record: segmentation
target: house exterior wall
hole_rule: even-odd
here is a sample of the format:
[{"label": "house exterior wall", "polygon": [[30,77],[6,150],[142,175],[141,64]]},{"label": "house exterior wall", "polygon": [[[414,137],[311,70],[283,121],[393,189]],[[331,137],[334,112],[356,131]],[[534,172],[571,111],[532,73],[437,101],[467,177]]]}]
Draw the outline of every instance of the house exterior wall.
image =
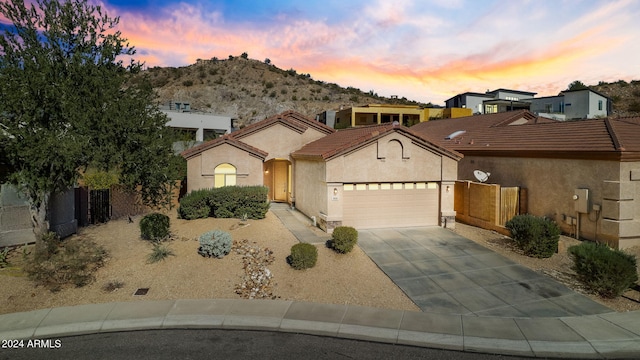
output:
[{"label": "house exterior wall", "polygon": [[[607,98],[591,91],[587,89],[580,91],[573,91],[564,93],[565,103],[565,113],[567,119],[578,119],[602,117],[606,117],[608,113],[607,112],[608,107]],[[599,109],[599,101],[602,101],[602,109]]]},{"label": "house exterior wall", "polygon": [[610,242],[617,242],[619,248],[625,248],[635,246],[640,246],[640,162],[621,162],[620,167],[619,180],[613,181],[605,181],[604,186],[602,206],[602,219],[601,223],[602,231],[606,236],[611,237]]},{"label": "house exterior wall", "polygon": [[291,160],[290,154],[305,145],[326,135],[312,128],[308,128],[303,134],[281,124],[276,123],[274,125],[249,135],[240,137],[239,140],[249,145],[265,151],[268,155],[265,161],[272,159],[284,159]]},{"label": "house exterior wall", "polygon": [[536,114],[564,114],[564,96],[555,96],[551,97],[547,97],[529,99],[531,103],[530,107],[530,111]]},{"label": "house exterior wall", "polygon": [[425,149],[412,143],[411,139],[397,133],[391,133],[370,144],[345,155],[334,158],[326,162],[301,159],[296,159],[294,176],[296,188],[295,193],[296,207],[308,216],[316,216],[321,227],[329,232],[337,225],[341,224],[344,214],[344,183],[395,183],[430,182],[437,183],[439,191],[440,213],[441,218],[436,222],[447,223],[450,228],[455,226],[455,214],[453,210],[454,194],[454,184],[457,177],[457,161]]},{"label": "house exterior wall", "polygon": [[[621,248],[640,245],[640,174],[640,162],[627,162],[592,160],[499,157],[481,157],[468,155],[458,163],[458,176],[460,180],[474,180],[473,171],[477,169],[490,173],[489,182],[505,186],[518,186],[527,189],[528,213],[538,216],[546,216],[555,220],[560,226],[563,232],[574,235],[579,221],[579,237],[594,241],[604,241]],[[588,213],[577,213],[573,196],[576,189],[589,189]],[[594,210],[594,204],[599,205],[601,210]],[[571,224],[571,218],[576,219],[576,224]]]},{"label": "house exterior wall", "polygon": [[199,155],[193,157],[187,160],[187,192],[199,189],[214,187],[214,171],[216,166],[223,163],[228,163],[236,167],[236,181],[237,185],[263,185],[263,164],[262,160],[256,157],[252,156],[246,152],[228,144],[223,144],[204,151]]},{"label": "house exterior wall", "polygon": [[483,96],[469,95],[465,95],[463,99],[458,107],[464,107],[470,109],[472,109],[473,113],[480,113],[480,114],[484,113],[483,101],[492,98],[491,96]]},{"label": "house exterior wall", "polygon": [[294,163],[295,170],[293,176],[295,186],[294,197],[296,208],[305,214],[310,217],[315,216],[319,222],[322,217],[325,221],[332,220],[327,218],[328,210],[327,205],[328,187],[325,175],[325,167],[326,163],[323,161],[317,161],[296,159]]},{"label": "house exterior wall", "polygon": [[441,173],[442,156],[438,154],[423,149],[412,143],[410,139],[396,133],[392,133],[356,151],[331,160],[327,164],[327,182],[344,182],[348,183],[369,182],[393,182],[416,181],[441,181]]},{"label": "house exterior wall", "polygon": [[492,95],[497,99],[518,100],[529,99],[533,98],[533,95],[529,93],[526,93],[518,91],[509,91],[505,89],[506,90],[498,90],[491,92],[487,93]]}]

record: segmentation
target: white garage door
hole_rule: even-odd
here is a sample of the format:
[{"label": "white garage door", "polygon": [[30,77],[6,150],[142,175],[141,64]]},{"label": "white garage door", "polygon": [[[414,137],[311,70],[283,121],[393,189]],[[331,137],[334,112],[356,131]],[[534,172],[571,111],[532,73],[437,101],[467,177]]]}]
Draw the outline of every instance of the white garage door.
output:
[{"label": "white garage door", "polygon": [[350,226],[360,229],[394,227],[421,226],[439,225],[439,183],[432,183],[400,183],[366,184],[345,184],[343,194],[344,202],[343,225]]}]

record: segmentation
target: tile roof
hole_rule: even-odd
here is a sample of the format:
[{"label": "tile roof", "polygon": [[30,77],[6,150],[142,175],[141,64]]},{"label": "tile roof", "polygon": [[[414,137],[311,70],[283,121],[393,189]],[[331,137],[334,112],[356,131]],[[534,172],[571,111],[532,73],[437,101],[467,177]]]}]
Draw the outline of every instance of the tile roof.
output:
[{"label": "tile roof", "polygon": [[[640,160],[640,118],[602,119],[593,119],[561,122],[536,116],[525,110],[511,112],[483,115],[462,118],[431,121],[415,125],[411,129],[441,146],[469,155],[572,158],[583,159]],[[465,131],[449,140],[445,138],[457,131]]]},{"label": "tile roof", "polygon": [[255,133],[274,124],[279,123],[292,129],[297,132],[302,133],[309,128],[313,128],[323,133],[328,134],[335,132],[335,130],[319,122],[309,118],[295,111],[289,110],[245,127],[237,131],[209,141],[184,151],[180,154],[187,159],[199,154],[204,151],[224,143],[230,144],[246,151],[260,157],[264,158],[269,154],[264,151],[244,143],[240,139],[244,137]]},{"label": "tile roof", "polygon": [[370,143],[383,136],[394,131],[402,133],[418,142],[423,146],[442,154],[459,160],[463,156],[455,151],[449,150],[438,145],[430,142],[420,135],[414,132],[409,128],[397,125],[395,126],[391,123],[349,128],[340,130],[332,134],[317,140],[306,145],[292,154],[293,158],[307,158],[327,160],[355,149],[363,145]]},{"label": "tile roof", "polygon": [[239,139],[259,131],[274,124],[279,123],[289,127],[298,132],[301,133],[305,131],[310,127],[323,133],[328,134],[335,132],[336,130],[312,119],[308,118],[297,112],[289,110],[258,122],[247,126],[242,129],[231,134],[234,138]]},{"label": "tile roof", "polygon": [[232,137],[231,134],[226,134],[221,137],[214,139],[184,151],[180,154],[186,159],[188,159],[194,156],[198,155],[204,151],[221,145],[226,144],[230,145],[245,151],[264,160],[267,157],[268,153],[262,150],[255,147],[249,145]]}]

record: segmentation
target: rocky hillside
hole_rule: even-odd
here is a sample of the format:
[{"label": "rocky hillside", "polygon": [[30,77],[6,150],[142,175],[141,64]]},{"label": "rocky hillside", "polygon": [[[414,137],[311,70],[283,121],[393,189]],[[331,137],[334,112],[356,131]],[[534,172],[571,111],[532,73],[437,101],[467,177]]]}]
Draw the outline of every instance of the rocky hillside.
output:
[{"label": "rocky hillside", "polygon": [[395,99],[380,97],[372,91],[366,93],[352,87],[342,88],[336,84],[315,80],[308,74],[298,74],[294,69],[284,70],[272,65],[268,59],[263,62],[249,59],[244,54],[239,57],[230,57],[224,61],[216,58],[208,60],[199,60],[193,65],[177,68],[169,67],[165,68],[157,67],[147,69],[142,74],[148,74],[153,86],[157,90],[160,104],[167,104],[172,101],[189,102],[193,110],[228,115],[238,118],[241,124],[248,124],[287,110],[295,110],[311,117],[325,110],[334,109],[372,103],[386,103],[423,105],[405,98]]},{"label": "rocky hillside", "polygon": [[597,85],[589,86],[590,88],[607,96],[612,99],[613,109],[613,117],[640,116],[640,80],[634,80],[627,82],[623,80],[618,80],[620,81],[609,83],[601,82]]},{"label": "rocky hillside", "polygon": [[[198,60],[195,64],[184,67],[156,67],[147,69],[142,73],[149,75],[153,87],[157,90],[160,104],[168,104],[173,101],[189,102],[193,110],[228,115],[237,118],[241,124],[248,124],[287,110],[295,110],[312,117],[325,110],[361,105],[371,103],[406,104],[430,106],[403,98],[390,98],[380,97],[372,91],[366,92],[352,87],[344,88],[335,84],[313,79],[310,74],[300,74],[294,69],[284,70],[272,65],[268,59],[261,61],[249,59],[246,53],[237,57],[231,56],[227,59]],[[613,99],[613,116],[640,116],[640,81],[636,80],[629,82],[621,80],[613,83],[602,82],[589,87]]]}]

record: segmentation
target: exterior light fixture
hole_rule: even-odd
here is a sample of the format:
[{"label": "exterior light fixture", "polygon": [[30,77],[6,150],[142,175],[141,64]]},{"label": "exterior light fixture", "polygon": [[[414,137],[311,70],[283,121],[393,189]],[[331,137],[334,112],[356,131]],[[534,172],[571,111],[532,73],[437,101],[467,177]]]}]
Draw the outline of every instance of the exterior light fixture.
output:
[{"label": "exterior light fixture", "polygon": [[338,194],[338,189],[336,188],[334,188],[333,191],[334,196],[337,196]]},{"label": "exterior light fixture", "polygon": [[450,192],[450,187],[448,184],[446,187],[446,191],[447,193]]}]

